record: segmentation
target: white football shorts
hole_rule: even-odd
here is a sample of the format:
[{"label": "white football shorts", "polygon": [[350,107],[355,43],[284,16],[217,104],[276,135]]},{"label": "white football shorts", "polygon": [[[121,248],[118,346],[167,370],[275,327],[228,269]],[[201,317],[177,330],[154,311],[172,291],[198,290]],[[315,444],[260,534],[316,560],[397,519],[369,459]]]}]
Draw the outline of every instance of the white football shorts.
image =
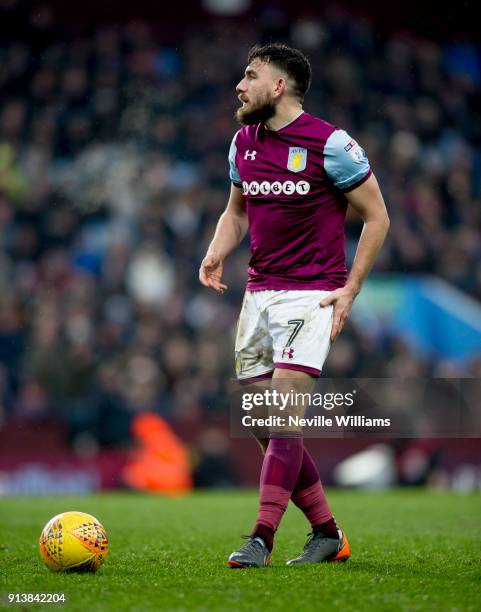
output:
[{"label": "white football shorts", "polygon": [[333,317],[333,306],[321,307],[319,302],[331,292],[319,290],[262,290],[251,292],[246,290],[238,323],[235,347],[236,374],[239,381],[269,375],[276,367],[306,372],[319,377],[331,345],[330,339]]}]

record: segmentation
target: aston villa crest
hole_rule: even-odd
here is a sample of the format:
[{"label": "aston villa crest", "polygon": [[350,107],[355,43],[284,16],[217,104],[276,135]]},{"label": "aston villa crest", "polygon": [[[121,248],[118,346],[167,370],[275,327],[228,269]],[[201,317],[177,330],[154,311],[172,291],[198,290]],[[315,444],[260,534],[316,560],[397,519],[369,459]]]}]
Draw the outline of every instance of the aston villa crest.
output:
[{"label": "aston villa crest", "polygon": [[303,148],[295,147],[289,147],[289,153],[287,165],[288,169],[294,172],[299,172],[303,171],[306,167],[307,161],[307,149]]}]

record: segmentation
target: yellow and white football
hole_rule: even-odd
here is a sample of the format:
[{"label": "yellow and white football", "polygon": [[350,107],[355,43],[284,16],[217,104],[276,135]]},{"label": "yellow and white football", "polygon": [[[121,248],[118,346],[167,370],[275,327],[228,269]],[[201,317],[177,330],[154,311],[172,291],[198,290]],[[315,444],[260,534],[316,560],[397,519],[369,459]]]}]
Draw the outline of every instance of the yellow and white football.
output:
[{"label": "yellow and white football", "polygon": [[45,526],[40,536],[39,543],[40,555],[47,566],[53,571],[62,571],[71,570],[95,572],[103,562],[108,552],[108,541],[106,531],[100,522],[93,516],[82,512],[70,511],[55,515]]}]

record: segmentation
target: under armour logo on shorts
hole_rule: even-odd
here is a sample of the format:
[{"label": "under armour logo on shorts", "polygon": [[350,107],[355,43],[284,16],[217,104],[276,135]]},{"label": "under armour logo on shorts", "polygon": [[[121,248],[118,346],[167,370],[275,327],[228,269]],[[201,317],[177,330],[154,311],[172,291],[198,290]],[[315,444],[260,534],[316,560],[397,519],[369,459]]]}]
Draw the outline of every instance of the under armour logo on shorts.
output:
[{"label": "under armour logo on shorts", "polygon": [[293,359],[294,353],[294,348],[290,347],[285,347],[282,352],[282,357],[283,359],[290,358],[288,359]]}]

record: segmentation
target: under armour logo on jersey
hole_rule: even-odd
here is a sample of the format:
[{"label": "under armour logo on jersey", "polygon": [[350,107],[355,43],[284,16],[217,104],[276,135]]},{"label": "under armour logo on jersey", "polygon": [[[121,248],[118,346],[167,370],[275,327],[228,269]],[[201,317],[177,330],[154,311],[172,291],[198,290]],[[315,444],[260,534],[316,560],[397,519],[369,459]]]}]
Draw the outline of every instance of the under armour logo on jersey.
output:
[{"label": "under armour logo on jersey", "polygon": [[294,355],[294,348],[290,347],[285,347],[282,352],[282,358],[284,359],[288,358],[289,359],[293,359]]},{"label": "under armour logo on jersey", "polygon": [[249,160],[254,161],[256,156],[257,152],[256,150],[250,151],[251,150],[246,150],[244,156],[244,160]]}]

